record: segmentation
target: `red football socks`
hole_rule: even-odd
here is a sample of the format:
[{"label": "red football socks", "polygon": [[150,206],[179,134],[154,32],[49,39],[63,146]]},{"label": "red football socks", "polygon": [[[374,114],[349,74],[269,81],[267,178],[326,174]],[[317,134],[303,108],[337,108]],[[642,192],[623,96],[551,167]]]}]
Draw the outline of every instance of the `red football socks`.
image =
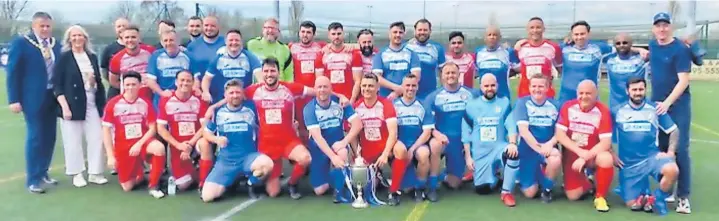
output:
[{"label": "red football socks", "polygon": [[165,167],[166,157],[164,156],[152,156],[150,175],[150,178],[149,182],[148,187],[151,188],[157,187],[161,176]]},{"label": "red football socks", "polygon": [[295,164],[292,171],[289,179],[288,184],[292,185],[296,185],[299,181],[304,175],[306,170],[305,171],[305,167],[299,164]]},{"label": "red football socks", "polygon": [[601,197],[605,197],[607,193],[609,190],[614,174],[614,169],[611,167],[605,168],[601,167],[597,167],[596,176],[596,196],[597,198]]},{"label": "red football socks", "polygon": [[407,160],[405,159],[394,159],[394,160],[391,167],[392,171],[392,181],[390,187],[390,192],[396,192],[399,190],[402,183],[402,180],[406,171],[407,164]]},{"label": "red football socks", "polygon": [[199,187],[203,187],[205,180],[209,174],[213,166],[213,161],[211,160],[203,160],[201,159],[199,163],[199,180],[198,185]]}]

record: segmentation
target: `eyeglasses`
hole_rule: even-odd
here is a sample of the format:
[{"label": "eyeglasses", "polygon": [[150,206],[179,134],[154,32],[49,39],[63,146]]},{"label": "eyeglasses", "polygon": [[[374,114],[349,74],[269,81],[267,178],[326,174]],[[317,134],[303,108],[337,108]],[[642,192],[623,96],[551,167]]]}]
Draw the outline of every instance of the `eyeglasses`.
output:
[{"label": "eyeglasses", "polygon": [[629,42],[627,41],[619,41],[614,43],[616,44],[614,45],[629,45]]}]

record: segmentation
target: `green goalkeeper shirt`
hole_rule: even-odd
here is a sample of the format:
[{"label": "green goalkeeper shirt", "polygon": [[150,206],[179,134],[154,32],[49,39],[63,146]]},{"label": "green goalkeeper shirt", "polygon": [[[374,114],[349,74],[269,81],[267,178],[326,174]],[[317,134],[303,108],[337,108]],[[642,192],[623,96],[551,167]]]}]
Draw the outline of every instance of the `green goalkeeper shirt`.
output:
[{"label": "green goalkeeper shirt", "polygon": [[[261,60],[271,56],[277,58],[279,62],[280,68],[280,73],[279,80],[286,82],[293,82],[294,74],[291,53],[288,46],[280,41],[276,41],[272,43],[260,37],[255,38],[251,39],[247,42],[246,48],[257,56]],[[259,80],[254,78],[253,82],[257,82]]]}]

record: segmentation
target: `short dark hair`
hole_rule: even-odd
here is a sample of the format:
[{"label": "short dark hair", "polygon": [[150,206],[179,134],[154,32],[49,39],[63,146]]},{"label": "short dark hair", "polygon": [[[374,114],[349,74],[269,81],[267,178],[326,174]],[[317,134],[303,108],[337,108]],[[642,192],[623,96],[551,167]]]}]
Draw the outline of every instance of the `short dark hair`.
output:
[{"label": "short dark hair", "polygon": [[233,79],[226,82],[224,86],[225,90],[231,87],[240,87],[238,88],[243,89],[243,82],[238,79]]},{"label": "short dark hair", "polygon": [[309,28],[311,28],[313,34],[316,33],[316,25],[311,21],[303,21],[300,25],[300,27]]},{"label": "short dark hair", "polygon": [[160,25],[158,24],[163,24],[163,23],[171,27],[176,28],[175,23],[173,21],[169,20],[164,19],[166,20],[162,20],[157,24]]},{"label": "short dark hair", "polygon": [[585,26],[587,30],[587,32],[590,32],[591,28],[589,24],[585,21],[583,20],[579,20],[581,21],[578,21],[572,24],[570,28],[570,31],[572,31],[575,27],[580,26]]},{"label": "short dark hair", "polygon": [[375,34],[369,29],[363,29],[359,31],[357,35],[357,37],[358,39],[361,35],[368,34],[372,36]]},{"label": "short dark hair", "polygon": [[369,74],[364,74],[362,78],[363,79],[371,79],[375,81],[375,82],[379,82],[379,80],[377,76],[378,75],[376,75],[372,73],[367,73]]},{"label": "short dark hair", "polygon": [[464,41],[465,37],[461,31],[453,31],[449,33],[449,37],[448,39],[450,42],[452,38],[457,37],[459,37],[457,36],[461,37]]},{"label": "short dark hair", "polygon": [[639,83],[643,83],[646,87],[646,80],[644,78],[636,77],[632,77],[627,81],[626,86],[627,90],[628,89],[630,85]]},{"label": "short dark hair", "polygon": [[226,32],[226,36],[232,33],[238,34],[238,35],[242,36],[242,34],[240,30],[238,29],[231,29]]},{"label": "short dark hair", "polygon": [[49,13],[41,11],[40,11],[33,14],[32,19],[33,20],[40,18],[45,19],[52,20],[52,18]]},{"label": "short dark hair", "polygon": [[262,67],[269,66],[274,66],[278,68],[279,70],[279,62],[277,58],[270,56],[262,60]]},{"label": "short dark hair", "polygon": [[328,31],[331,30],[339,29],[343,29],[343,25],[341,23],[337,22],[334,22],[330,23],[328,27]]},{"label": "short dark hair", "polygon": [[192,72],[191,71],[186,69],[181,69],[183,70],[179,70],[176,74],[175,78],[177,79],[178,78],[180,74],[185,73],[187,73],[191,75],[191,77],[194,77]]},{"label": "short dark hair", "polygon": [[127,71],[122,75],[122,79],[123,81],[129,78],[134,78],[141,82],[142,78],[141,74],[135,71]]},{"label": "short dark hair", "polygon": [[389,27],[390,29],[394,27],[398,27],[403,31],[407,30],[406,29],[404,22],[400,21],[395,22],[391,23]]},{"label": "short dark hair", "polygon": [[530,18],[528,22],[534,21],[535,20],[539,21],[543,23],[544,22],[542,18],[538,17],[535,16],[535,17]]},{"label": "short dark hair", "polygon": [[421,23],[425,23],[429,25],[429,29],[431,30],[432,28],[432,24],[428,19],[424,18],[423,18],[415,22],[414,27],[416,29],[418,24]]},{"label": "short dark hair", "polygon": [[411,73],[406,75],[405,74],[404,79],[414,79],[418,78],[417,75],[415,75]]},{"label": "short dark hair", "polygon": [[202,18],[198,16],[192,16],[187,20],[198,20],[202,21]]},{"label": "short dark hair", "polygon": [[134,30],[135,31],[140,32],[140,30],[138,26],[133,24],[132,24],[128,26],[121,30],[123,30],[122,32],[130,30]]}]

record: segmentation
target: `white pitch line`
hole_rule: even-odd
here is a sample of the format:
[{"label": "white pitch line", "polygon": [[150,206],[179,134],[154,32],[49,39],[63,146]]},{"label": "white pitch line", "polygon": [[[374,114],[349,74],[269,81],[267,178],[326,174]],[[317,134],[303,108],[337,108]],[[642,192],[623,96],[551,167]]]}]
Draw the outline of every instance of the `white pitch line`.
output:
[{"label": "white pitch line", "polygon": [[707,143],[714,144],[719,144],[719,141],[711,140],[694,139],[690,139],[691,142]]},{"label": "white pitch line", "polygon": [[[225,212],[214,218],[209,220],[210,221],[224,221],[233,216],[237,214],[243,210],[249,207],[253,204],[265,198],[266,197],[261,197],[257,199],[249,199],[244,201],[236,206]],[[289,177],[287,177],[282,180],[281,181],[281,186],[285,186],[288,182],[289,181]]]}]

